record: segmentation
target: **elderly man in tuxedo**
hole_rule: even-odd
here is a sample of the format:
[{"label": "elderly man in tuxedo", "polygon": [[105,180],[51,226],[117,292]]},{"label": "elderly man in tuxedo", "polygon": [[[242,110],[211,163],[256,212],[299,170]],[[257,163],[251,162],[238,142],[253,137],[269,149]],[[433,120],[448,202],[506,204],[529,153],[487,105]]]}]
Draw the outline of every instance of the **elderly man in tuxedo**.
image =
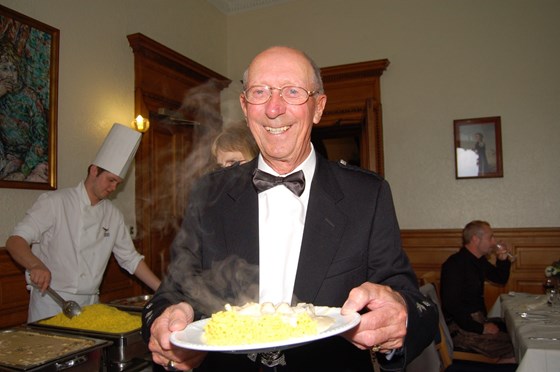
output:
[{"label": "elderly man in tuxedo", "polygon": [[[437,309],[419,293],[415,275],[401,246],[399,228],[388,183],[376,173],[326,160],[315,152],[310,140],[312,126],[320,121],[326,102],[319,70],[313,61],[301,51],[285,47],[272,47],[257,55],[245,71],[240,102],[249,127],[260,149],[260,155],[251,162],[219,170],[204,177],[192,191],[182,227],[173,244],[169,275],[143,313],[143,331],[155,362],[169,369],[204,371],[372,371],[372,363],[386,370],[401,370],[431,342],[437,329]],[[282,303],[304,302],[341,308],[342,314],[361,313],[361,321],[356,327],[342,334],[278,352],[247,355],[197,351],[175,346],[169,340],[171,332],[182,330],[187,324],[222,308],[225,303],[242,304],[248,301]]]}]

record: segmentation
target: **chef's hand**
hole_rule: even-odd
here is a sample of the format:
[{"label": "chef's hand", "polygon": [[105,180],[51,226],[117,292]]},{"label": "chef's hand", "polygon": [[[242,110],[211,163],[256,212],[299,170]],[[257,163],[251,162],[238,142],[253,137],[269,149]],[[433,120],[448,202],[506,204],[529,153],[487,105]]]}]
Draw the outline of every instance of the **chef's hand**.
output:
[{"label": "chef's hand", "polygon": [[169,307],[153,322],[150,329],[151,335],[148,346],[152,354],[153,361],[170,369],[181,370],[189,370],[198,367],[205,357],[207,353],[177,347],[170,342],[170,336],[173,331],[181,331],[190,323],[194,320],[194,312],[192,308],[189,304],[183,302]]},{"label": "chef's hand", "polygon": [[43,263],[39,261],[39,262],[35,264],[28,269],[31,282],[43,293],[45,292],[50,284],[51,280],[51,272]]},{"label": "chef's hand", "polygon": [[51,282],[51,272],[47,267],[38,257],[34,255],[28,242],[20,236],[16,235],[10,236],[6,242],[6,248],[14,260],[22,266],[26,268],[28,278],[31,284],[38,288],[44,293]]},{"label": "chef's hand", "polygon": [[366,282],[359,286],[351,290],[348,298],[341,309],[342,315],[360,311],[364,309],[370,310],[361,316],[361,320],[358,326],[344,333],[344,337],[361,349],[372,348],[373,351],[379,351],[383,353],[387,353],[394,349],[397,349],[403,346],[407,328],[407,310],[406,303],[399,293],[386,286]]}]

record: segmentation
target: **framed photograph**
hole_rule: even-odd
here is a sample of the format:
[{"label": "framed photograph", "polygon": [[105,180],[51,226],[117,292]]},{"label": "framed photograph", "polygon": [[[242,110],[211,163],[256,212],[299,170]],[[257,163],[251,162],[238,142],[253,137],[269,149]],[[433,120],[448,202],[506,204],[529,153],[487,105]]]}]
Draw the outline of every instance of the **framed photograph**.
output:
[{"label": "framed photograph", "polygon": [[501,133],[501,117],[486,117],[484,118],[462,119],[454,121],[455,167],[457,179],[474,178],[490,178],[503,177]]},{"label": "framed photograph", "polygon": [[0,5],[0,187],[7,188],[40,189],[56,189],[57,151],[57,109],[59,30]]}]

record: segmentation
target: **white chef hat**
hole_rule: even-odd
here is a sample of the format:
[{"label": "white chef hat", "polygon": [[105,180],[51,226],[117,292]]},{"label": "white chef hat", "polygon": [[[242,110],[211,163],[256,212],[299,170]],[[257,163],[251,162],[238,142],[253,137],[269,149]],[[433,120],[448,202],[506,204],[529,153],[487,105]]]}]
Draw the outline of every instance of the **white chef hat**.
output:
[{"label": "white chef hat", "polygon": [[118,123],[114,123],[97,154],[93,164],[106,170],[124,179],[140,143],[141,137],[141,133],[129,127]]}]

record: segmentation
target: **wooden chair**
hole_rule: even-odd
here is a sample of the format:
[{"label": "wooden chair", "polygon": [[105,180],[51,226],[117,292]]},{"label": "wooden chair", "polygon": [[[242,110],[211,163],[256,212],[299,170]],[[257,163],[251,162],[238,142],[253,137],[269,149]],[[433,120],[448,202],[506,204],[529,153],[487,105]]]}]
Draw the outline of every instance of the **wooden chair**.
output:
[{"label": "wooden chair", "polygon": [[427,272],[426,272],[420,276],[420,281],[421,285],[424,285],[429,283],[433,284],[436,288],[437,291],[438,287],[438,284],[437,286],[438,280],[438,276],[436,272],[434,271],[429,271]]},{"label": "wooden chair", "polygon": [[496,364],[500,358],[491,358],[474,352],[458,351],[453,349],[453,342],[442,312],[440,301],[434,283],[425,283],[420,289],[421,293],[432,300],[437,305],[439,314],[439,337],[436,336],[436,350],[438,351],[442,364],[442,370],[446,369],[453,364],[453,361],[469,361],[487,364]]}]

